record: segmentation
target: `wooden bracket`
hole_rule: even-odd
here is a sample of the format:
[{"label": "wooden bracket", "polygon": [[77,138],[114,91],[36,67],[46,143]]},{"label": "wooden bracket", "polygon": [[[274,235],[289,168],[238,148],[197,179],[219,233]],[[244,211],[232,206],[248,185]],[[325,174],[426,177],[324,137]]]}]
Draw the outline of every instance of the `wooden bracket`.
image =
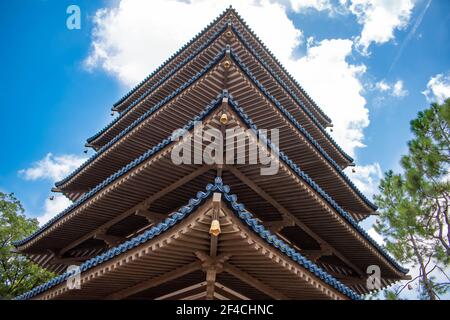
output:
[{"label": "wooden bracket", "polygon": [[228,255],[221,255],[213,257],[201,251],[194,252],[198,258],[201,262],[202,269],[206,274],[206,299],[210,300],[214,299],[214,295],[216,282],[216,276],[223,271],[224,263],[231,257]]},{"label": "wooden bracket", "polygon": [[263,224],[273,233],[277,233],[279,232],[284,228],[290,226],[295,226],[295,222],[291,219],[289,217],[283,216],[283,219],[281,220],[274,221],[270,221]]},{"label": "wooden bracket", "polygon": [[106,229],[99,229],[97,233],[94,236],[95,239],[101,240],[105,242],[109,247],[113,247],[116,246],[125,241],[125,238],[117,236],[112,235],[108,235]]},{"label": "wooden bracket", "polygon": [[308,258],[315,262],[323,256],[329,256],[333,255],[333,251],[331,247],[324,243],[321,243],[320,246],[321,248],[317,250],[301,250],[301,253],[307,256],[308,256]]}]

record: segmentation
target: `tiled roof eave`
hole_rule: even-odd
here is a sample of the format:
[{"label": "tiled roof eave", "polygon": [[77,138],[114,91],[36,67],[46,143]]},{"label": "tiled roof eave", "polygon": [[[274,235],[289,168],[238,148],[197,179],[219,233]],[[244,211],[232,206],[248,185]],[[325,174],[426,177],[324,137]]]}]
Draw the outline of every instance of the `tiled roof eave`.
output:
[{"label": "tiled roof eave", "polygon": [[283,65],[267,47],[251,28],[244,20],[239,14],[238,12],[234,10],[234,13],[238,19],[245,27],[248,31],[259,43],[272,59],[277,63],[280,68],[297,87],[304,96],[306,96],[316,109],[319,114],[327,121],[331,124],[332,122],[331,120],[325,113],[317,104],[307,93],[299,83],[295,79],[286,69]]},{"label": "tiled roof eave", "polygon": [[[266,138],[263,135],[262,139],[266,139],[270,148],[277,153],[280,159],[287,165],[304,181],[314,190],[350,224],[364,238],[373,246],[398,270],[403,273],[407,273],[407,270],[398,265],[394,259],[369,236],[347,212],[340,207],[334,199],[330,196],[281,151]],[[164,147],[168,145],[171,141],[168,137],[155,147],[151,149],[135,160],[105,180],[68,208],[49,221],[36,232],[23,240],[14,243],[15,246],[19,246],[29,241],[62,217],[74,208],[82,203],[94,195],[109,184]],[[254,130],[258,134],[258,128],[243,110],[225,90],[224,92],[218,96],[214,103],[211,103],[209,108],[205,109],[202,116],[197,116],[184,127],[191,128],[195,121],[200,120],[219,105],[221,97],[228,97],[228,103],[233,108],[244,123],[250,128]]]},{"label": "tiled roof eave", "polygon": [[[143,93],[136,99],[113,120],[107,125],[105,127],[89,138],[87,140],[87,145],[92,146],[94,142],[108,130],[128,113],[140,102],[144,99],[160,86],[163,83],[196,57],[201,51],[215,41],[226,29],[226,25],[225,24],[218,30],[208,39],[192,53],[182,61],[175,66],[163,77],[159,81],[153,85]],[[149,79],[146,79],[136,87],[139,87]],[[150,78],[151,76],[147,77]]]},{"label": "tiled roof eave", "polygon": [[[398,265],[395,260],[368,235],[348,213],[344,210],[323,190],[306,174],[296,165],[281,151],[267,139],[269,147],[278,154],[280,159],[287,165],[304,181],[324,199],[329,204],[352,226],[372,245],[398,270],[403,273],[407,273],[407,270]],[[49,221],[37,231],[28,237],[14,243],[15,247],[20,246],[32,239],[73,209],[78,206],[124,174],[167,146],[171,142],[170,138],[166,138],[160,143],[106,179],[92,190],[87,193],[78,200],[72,205]],[[228,97],[228,103],[233,108],[248,127],[258,132],[258,128],[243,110],[225,90],[198,116],[194,117],[185,127],[187,131],[193,126],[195,121],[199,121],[221,103],[221,98]]]},{"label": "tiled roof eave", "polygon": [[[268,72],[277,82],[288,94],[300,107],[308,116],[311,120],[319,129],[338,151],[350,164],[355,160],[347,154],[334,140],[326,131],[322,125],[317,119],[311,112],[297,96],[272,69],[263,58],[261,58],[254,48],[249,44],[236,28],[233,28],[239,39],[244,45],[253,55],[264,67]],[[238,62],[245,67],[245,64],[241,61]]]},{"label": "tiled roof eave", "polygon": [[[370,208],[375,211],[379,208],[367,198],[354,184],[347,176],[333,158],[331,158],[325,150],[321,146],[300,124],[291,113],[276,100],[256,78],[236,54],[231,51],[231,56],[233,59],[246,74],[251,81],[251,82],[255,84],[262,94],[278,108],[288,119],[299,131],[303,136],[307,138],[310,142],[319,152],[334,168],[338,173],[350,187],[365,204]],[[335,147],[336,146],[340,151],[340,148],[334,140],[330,136],[326,135]]]},{"label": "tiled roof eave", "polygon": [[195,36],[174,53],[156,69],[143,80],[133,88],[115,103],[113,105],[113,109],[116,108],[127,99],[146,82],[160,71],[172,61],[183,51],[189,47],[210,30],[211,27],[225,17],[229,9],[226,9],[216,18],[204,28]]},{"label": "tiled roof eave", "polygon": [[[15,242],[12,244],[16,247],[22,246],[36,237],[70,212],[81,205],[109,185],[128,172],[156,154],[174,142],[173,137],[168,137],[147,151],[111,175],[96,186],[93,189],[86,193],[75,202],[55,216],[33,233],[21,240]],[[206,108],[188,122],[182,129],[188,131],[190,131],[194,126],[196,121],[200,121],[206,117],[222,103],[223,93],[220,93],[211,103],[206,106]]]},{"label": "tiled roof eave", "polygon": [[329,195],[312,179],[305,173],[291,160],[287,156],[284,152],[283,152],[266,137],[260,134],[257,127],[249,117],[249,116],[245,114],[242,108],[230,97],[229,97],[228,101],[233,107],[239,116],[246,124],[249,128],[253,130],[258,137],[260,137],[263,142],[267,142],[267,146],[288,166],[296,175],[304,181],[316,192],[347,222],[365,239],[396,269],[401,273],[406,274],[408,270],[399,265],[364,229],[362,229],[359,225],[351,216],[351,215],[341,208],[339,204]]},{"label": "tiled roof eave", "polygon": [[[237,196],[230,193],[230,186],[224,185],[220,177],[216,177],[214,184],[207,184],[205,191],[199,191],[195,198],[191,198],[187,204],[160,223],[144,233],[117,246],[100,255],[85,262],[80,266],[80,272],[85,272],[139,246],[144,243],[158,236],[182,221],[186,217],[191,214],[210,197],[215,192],[219,192],[224,195],[223,199],[228,205],[231,210],[239,219],[268,244],[316,276],[339,292],[351,299],[362,300],[361,296],[356,293],[352,290],[312,262],[307,259],[283,241],[269,231],[253,217],[251,213],[246,210],[244,205],[237,202]],[[66,281],[75,271],[67,272],[17,297],[16,300],[25,300],[30,299]]]},{"label": "tiled roof eave", "polygon": [[[61,188],[91,163],[139,124],[174,98],[180,94],[200,77],[207,73],[212,68],[225,56],[225,48],[212,60],[206,65],[204,69],[195,76],[186,82],[178,89],[154,106],[117,135],[101,148],[98,151],[98,152],[85,161],[81,166],[76,169],[64,179],[55,183],[56,187]],[[230,55],[236,63],[248,77],[258,88],[262,94],[274,104],[288,119],[310,142],[336,170],[338,173],[350,187],[362,200],[367,206],[375,211],[377,210],[377,206],[367,199],[351,181],[345,174],[340,167],[302,126],[298,122],[264,87],[252,74],[250,70],[242,62],[236,53],[230,50]],[[331,142],[337,145],[333,139],[329,137]]]},{"label": "tiled roof eave", "polygon": [[130,132],[143,121],[149,117],[161,108],[177,97],[181,94],[188,88],[195,83],[196,80],[200,78],[204,75],[215,66],[217,62],[223,58],[225,54],[225,50],[223,50],[218,54],[208,63],[202,71],[198,73],[165,98],[151,108],[142,115],[102,147],[93,155],[88,159],[81,165],[65,178],[55,183],[55,187],[61,188],[91,163],[123,137]]}]

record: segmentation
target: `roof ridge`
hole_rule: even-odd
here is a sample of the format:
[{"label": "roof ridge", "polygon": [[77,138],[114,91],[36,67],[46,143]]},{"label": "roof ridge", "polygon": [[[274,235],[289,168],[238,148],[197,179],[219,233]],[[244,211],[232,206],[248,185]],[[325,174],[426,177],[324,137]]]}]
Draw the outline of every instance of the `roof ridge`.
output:
[{"label": "roof ridge", "polygon": [[[265,51],[266,50],[271,58],[278,63],[281,70],[287,74],[289,79],[299,88],[301,93],[307,97],[322,116],[331,123],[331,120],[306,92],[301,86],[289,73],[247,24],[233,8],[228,8],[221,15],[214,20],[182,47],[143,80],[139,83],[117,102],[114,104],[115,106],[123,102],[147,81],[170,63],[178,54],[200,38],[211,26],[224,17],[227,12],[233,12],[241,23],[242,25],[246,27],[251,35],[256,38]],[[240,31],[235,27],[231,21],[226,22],[228,23],[223,23],[219,30],[213,33],[213,35],[173,68],[169,73],[172,75],[178,70],[173,70],[181,66],[182,66],[199,54],[203,49],[209,45],[223,32],[227,25],[230,25],[239,37],[242,42],[253,51],[260,61],[267,65],[267,62],[261,57],[242,35]],[[87,139],[88,144],[94,140],[116,121],[121,118],[137,103],[134,100],[133,103],[120,113],[120,115],[104,128],[92,136]],[[155,84],[152,88],[164,82],[168,76],[166,75]],[[301,103],[304,109],[305,107],[310,114],[312,112],[302,103]],[[344,154],[351,162],[353,159]],[[275,72],[269,67],[272,73],[277,73]],[[287,89],[289,93],[293,90]],[[137,99],[140,99],[144,93]],[[279,80],[283,82],[285,82],[281,79]]]},{"label": "roof ridge", "polygon": [[241,23],[245,26],[255,39],[260,43],[263,48],[269,55],[279,66],[282,71],[288,76],[288,79],[292,81],[305,96],[310,100],[313,105],[322,116],[331,123],[331,120],[325,113],[317,104],[314,100],[303,88],[300,84],[287,70],[284,66],[275,56],[267,46],[263,42],[247,23],[236,10],[233,9],[236,16]]},{"label": "roof ridge", "polygon": [[[361,296],[302,255],[268,230],[254,218],[252,214],[246,210],[243,204],[237,202],[237,196],[229,193],[231,191],[229,186],[223,184],[221,177],[216,177],[213,184],[208,184],[204,191],[197,192],[196,196],[190,199],[187,204],[171,214],[162,222],[141,234],[113,248],[102,254],[88,260],[80,266],[80,272],[84,272],[119,255],[132,249],[156,237],[181,221],[187,216],[191,214],[210,197],[214,191],[220,191],[223,195],[232,212],[246,224],[253,231],[270,245],[276,248],[282,253],[337,290],[352,299],[361,300]],[[17,300],[24,300],[29,299],[63,282],[76,273],[76,269],[62,274],[39,286],[15,298]]]}]

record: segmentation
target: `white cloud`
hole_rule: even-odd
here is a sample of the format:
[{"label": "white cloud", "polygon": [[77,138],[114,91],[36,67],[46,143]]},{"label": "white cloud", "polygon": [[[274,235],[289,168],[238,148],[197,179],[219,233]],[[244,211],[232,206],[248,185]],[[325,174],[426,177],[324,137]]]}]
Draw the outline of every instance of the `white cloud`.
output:
[{"label": "white cloud", "polygon": [[450,72],[446,75],[442,74],[438,74],[430,78],[430,79],[427,85],[427,89],[423,93],[429,102],[435,102],[442,103],[448,98],[450,98]]},{"label": "white cloud", "polygon": [[385,242],[382,236],[372,227],[367,232],[378,244],[382,246],[385,245]]},{"label": "white cloud", "polygon": [[391,85],[386,82],[384,81],[386,80],[382,80],[375,84],[376,89],[380,91],[381,92],[386,92],[390,90],[391,89]]},{"label": "white cloud", "polygon": [[[266,1],[235,1],[219,0],[215,1],[195,0],[189,1],[159,0],[122,0],[117,7],[97,11],[94,20],[93,40],[91,53],[85,62],[89,68],[100,67],[119,78],[122,83],[129,87],[134,86],[209,23],[223,10],[231,3],[243,16],[265,43],[270,44],[272,50],[281,59],[288,58],[292,52],[302,41],[302,34],[286,16],[286,6],[280,3]],[[267,23],[267,21],[277,21],[276,24]]]},{"label": "white cloud", "polygon": [[301,12],[302,10],[309,9],[314,9],[320,11],[328,10],[332,10],[333,7],[330,1],[331,0],[290,0],[291,8],[296,12]]},{"label": "white cloud", "polygon": [[366,68],[363,64],[357,65],[350,63],[346,60],[352,56],[352,41],[347,39],[332,39],[322,41],[313,46],[310,40],[306,55],[298,60],[289,60],[286,64],[291,72],[300,82],[305,89],[318,103],[333,121],[333,136],[346,152],[353,156],[356,148],[363,147],[363,129],[369,125],[369,117],[365,99],[362,95],[363,87],[360,78],[366,72]]},{"label": "white cloud", "polygon": [[400,80],[396,82],[393,87],[392,94],[395,97],[403,97],[407,95],[408,93],[408,92],[404,87],[403,81]]},{"label": "white cloud", "polygon": [[356,15],[358,21],[363,27],[361,34],[357,40],[357,46],[363,54],[369,54],[369,46],[373,43],[382,44],[394,39],[394,34],[395,30],[400,30],[406,28],[410,19],[414,5],[414,0],[343,0],[340,2],[347,4],[350,11]]},{"label": "white cloud", "polygon": [[86,159],[82,157],[75,155],[67,155],[55,156],[51,153],[48,153],[44,158],[32,164],[30,168],[20,170],[19,173],[22,177],[28,180],[49,179],[53,181],[57,181],[62,179],[76,168],[82,164]]},{"label": "white cloud", "polygon": [[[62,179],[78,167],[86,160],[84,157],[80,157],[76,155],[67,155],[55,156],[51,153],[48,153],[44,158],[32,164],[31,168],[24,169],[19,171],[19,175],[23,177],[24,179],[33,181],[41,179],[50,180],[52,183]],[[57,194],[45,200],[43,207],[43,213],[37,217],[40,225],[44,224],[57,214],[69,206],[72,202],[64,196],[60,194]]]},{"label": "white cloud", "polygon": [[[363,147],[363,129],[369,125],[368,109],[365,107],[366,101],[362,95],[363,88],[361,77],[366,71],[365,65],[351,63],[353,42],[349,39],[327,39],[315,44],[313,40],[309,41],[306,57],[294,58],[294,52],[303,42],[303,32],[294,26],[288,15],[289,10],[301,11],[311,8],[318,10],[329,10],[329,1],[313,1],[309,0],[293,1],[248,1],[231,1],[232,4],[275,55],[299,81],[330,117],[334,124],[334,137],[347,153],[354,157],[355,148]],[[85,63],[91,68],[100,67],[118,78],[121,83],[129,87],[139,82],[182,45],[217,16],[231,2],[225,0],[213,1],[195,0],[189,1],[157,0],[153,1],[135,0],[121,0],[118,6],[98,11],[94,19],[95,26],[91,53]],[[267,21],[276,21],[276,23],[267,23]],[[168,19],[168,12],[172,13]]]},{"label": "white cloud", "polygon": [[401,80],[399,80],[394,83],[389,83],[384,80],[378,81],[375,85],[374,89],[379,91],[383,93],[387,93],[392,96],[397,98],[401,98],[404,97],[410,93],[404,88],[404,82]]},{"label": "white cloud", "polygon": [[379,163],[375,162],[375,163],[362,166],[356,166],[353,168],[348,168],[345,170],[350,179],[352,180],[359,190],[363,193],[370,199],[377,193],[378,189],[379,182],[383,175],[381,168]]},{"label": "white cloud", "polygon": [[37,217],[38,221],[41,226],[44,224],[56,215],[65,209],[72,203],[69,199],[62,195],[58,194],[53,197],[53,200],[47,199],[45,200],[44,207],[44,211],[41,215]]}]

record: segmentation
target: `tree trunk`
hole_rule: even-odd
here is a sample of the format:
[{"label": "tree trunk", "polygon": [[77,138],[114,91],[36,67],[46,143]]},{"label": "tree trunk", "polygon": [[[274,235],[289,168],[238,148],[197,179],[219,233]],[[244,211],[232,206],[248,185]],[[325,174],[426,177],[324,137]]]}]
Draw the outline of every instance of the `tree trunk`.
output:
[{"label": "tree trunk", "polygon": [[419,263],[422,281],[423,285],[428,296],[430,300],[437,300],[437,298],[432,288],[432,286],[427,274],[426,269],[426,267],[422,256],[417,246],[416,240],[415,240],[413,235],[410,235],[410,237],[413,247],[414,252],[417,258]]}]

